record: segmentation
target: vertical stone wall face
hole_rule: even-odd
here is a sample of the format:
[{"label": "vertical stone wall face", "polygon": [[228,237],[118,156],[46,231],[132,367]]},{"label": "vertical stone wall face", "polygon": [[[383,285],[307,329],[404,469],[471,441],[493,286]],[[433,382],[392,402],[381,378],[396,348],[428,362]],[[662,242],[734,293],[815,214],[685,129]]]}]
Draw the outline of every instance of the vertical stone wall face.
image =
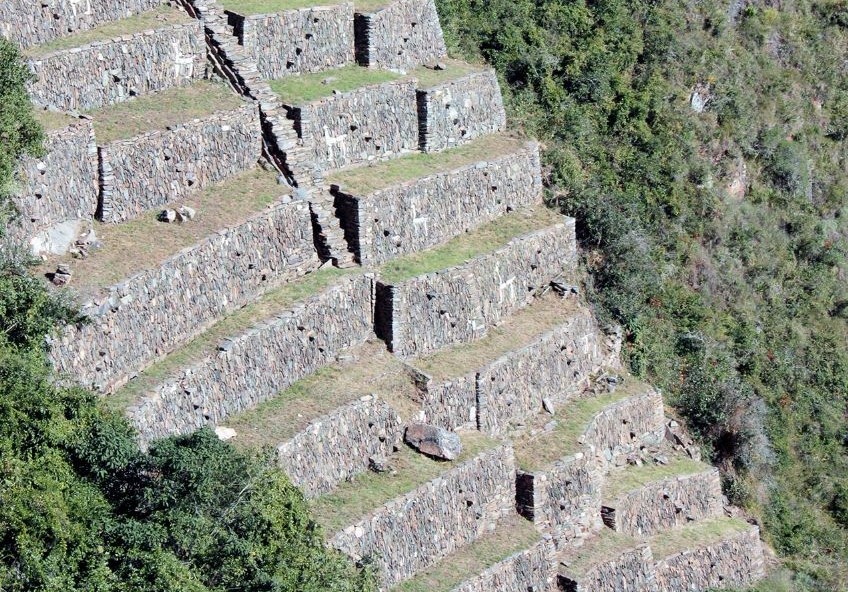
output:
[{"label": "vertical stone wall face", "polygon": [[506,115],[497,76],[494,70],[489,69],[482,72],[474,73],[434,87],[429,87],[418,91],[419,134],[420,148],[427,152],[437,151],[460,145],[478,137],[506,130]]},{"label": "vertical stone wall face", "polygon": [[385,339],[393,352],[402,357],[422,355],[446,346],[478,339],[485,335],[489,328],[528,304],[532,299],[535,291],[547,285],[566,269],[571,269],[577,264],[574,219],[564,218],[564,223],[513,239],[507,246],[456,267],[406,280],[395,285],[377,284],[376,326],[378,335]]},{"label": "vertical stone wall face", "polygon": [[165,436],[190,432],[205,425],[220,423],[231,415],[254,407],[322,367],[332,363],[343,350],[363,343],[371,334],[371,308],[372,280],[365,275],[342,282],[240,335],[221,343],[218,352],[200,360],[160,387],[128,411],[129,420],[138,430],[143,443]]},{"label": "vertical stone wall face", "polygon": [[217,113],[163,130],[153,131],[140,136],[110,143],[99,149],[102,172],[100,219],[106,222],[123,222],[136,217],[146,210],[178,200],[198,190],[252,168],[260,158],[262,149],[262,135],[257,105],[246,104],[235,110]]},{"label": "vertical stone wall face", "polygon": [[[653,566],[653,560],[650,548],[646,547],[640,547],[635,549],[617,551],[615,556],[589,568],[578,576],[560,575],[559,580],[560,589],[569,592],[620,592],[626,590],[632,590],[642,592],[657,592],[657,586]],[[676,592],[686,589],[678,588]]]},{"label": "vertical stone wall face", "polygon": [[379,264],[403,255],[425,250],[492,220],[512,210],[542,201],[543,190],[540,172],[539,145],[529,141],[520,151],[445,172],[417,179],[360,196],[346,193],[343,187],[334,187],[335,202],[347,238],[358,260],[364,265]]},{"label": "vertical stone wall face", "polygon": [[58,371],[71,377],[78,383],[105,393],[121,385],[133,374],[200,333],[222,315],[243,305],[270,288],[317,268],[319,264],[312,242],[308,205],[298,202],[261,213],[242,224],[219,232],[196,245],[177,254],[158,267],[140,273],[102,292],[94,301],[83,308],[83,314],[90,318],[90,323],[69,327],[52,341],[50,355]]},{"label": "vertical stone wall face", "polygon": [[717,469],[712,468],[700,473],[666,479],[649,484],[612,500],[604,502],[602,509],[603,520],[608,527],[632,536],[648,536],[673,527],[684,525],[692,521],[720,515],[722,511],[722,493],[719,474]]},{"label": "vertical stone wall face", "polygon": [[379,569],[383,587],[389,588],[411,577],[421,570],[477,539],[504,517],[514,512],[515,484],[515,466],[512,448],[506,444],[483,453],[409,493],[388,503],[360,521],[333,536],[330,545],[357,560],[372,558]]},{"label": "vertical stone wall face", "polygon": [[28,87],[33,102],[43,107],[52,107],[65,111],[85,111],[124,101],[132,97],[187,84],[205,76],[206,49],[202,21],[170,26],[150,32],[144,32],[103,42],[96,42],[76,48],[58,51],[28,62],[36,78]]},{"label": "vertical stone wall face", "polygon": [[452,430],[460,428],[477,428],[478,421],[477,384],[477,372],[473,371],[463,376],[451,378],[447,381],[436,383],[426,374],[419,372],[422,378],[419,384],[419,391],[421,395],[422,403],[423,421]]},{"label": "vertical stone wall face", "polygon": [[446,57],[447,51],[434,0],[393,0],[388,6],[370,14],[357,14],[355,23],[356,31],[356,58],[361,65],[399,70],[405,70]]},{"label": "vertical stone wall face", "polygon": [[759,530],[755,525],[748,530],[714,544],[697,547],[659,560],[655,567],[658,592],[676,592],[683,590],[702,592],[715,588],[737,587],[741,588],[746,587],[765,577],[764,559],[759,534]]},{"label": "vertical stone wall face", "polygon": [[279,464],[288,474],[295,485],[301,488],[308,497],[314,497],[331,491],[341,483],[368,469],[371,456],[388,458],[402,441],[403,423],[395,410],[382,400],[370,396],[365,399],[346,406],[316,421],[291,440],[277,447]]},{"label": "vertical stone wall face", "polygon": [[556,589],[553,584],[554,577],[555,555],[553,545],[549,540],[543,540],[528,549],[513,555],[489,568],[474,578],[465,582],[455,588],[452,592],[498,592],[522,591],[543,592]]},{"label": "vertical stone wall face", "polygon": [[90,29],[103,24],[156,8],[163,0],[35,0],[4,0],[0,5],[0,36],[10,39],[24,48],[46,43],[58,38]]},{"label": "vertical stone wall face", "polygon": [[378,85],[373,85],[321,99],[298,108],[290,108],[290,117],[294,120],[302,138],[312,146],[312,162],[321,170],[336,169],[355,164],[402,155],[418,149],[418,125],[415,102],[415,80],[402,80]]},{"label": "vertical stone wall face", "polygon": [[26,157],[21,162],[17,175],[23,192],[13,200],[20,213],[20,225],[14,232],[31,241],[34,249],[38,253],[51,250],[50,229],[67,223],[82,220],[92,220],[97,207],[98,173],[97,151],[94,138],[94,132],[90,121],[80,120],[69,127],[47,133],[45,144],[46,156],[41,159]]},{"label": "vertical stone wall face", "polygon": [[336,5],[292,10],[274,14],[253,15],[245,17],[231,15],[230,19],[242,44],[256,63],[259,72],[265,79],[275,79],[290,75],[316,72],[345,66],[354,62],[354,10],[351,2]]},{"label": "vertical stone wall face", "polygon": [[658,442],[663,438],[665,426],[665,417],[662,396],[652,389],[647,392],[624,399],[608,407],[594,417],[584,433],[582,442],[597,458],[601,462],[612,462],[617,458],[637,450],[642,443],[651,440]]}]

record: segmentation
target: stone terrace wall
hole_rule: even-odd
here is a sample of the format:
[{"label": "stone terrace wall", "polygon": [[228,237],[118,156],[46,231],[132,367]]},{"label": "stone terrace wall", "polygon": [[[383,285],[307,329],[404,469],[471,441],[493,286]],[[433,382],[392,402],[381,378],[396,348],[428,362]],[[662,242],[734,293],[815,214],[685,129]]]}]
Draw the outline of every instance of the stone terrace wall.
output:
[{"label": "stone terrace wall", "polygon": [[636,450],[644,442],[659,442],[664,434],[665,420],[662,396],[652,389],[641,394],[629,397],[609,406],[593,418],[582,437],[582,444],[591,450],[600,462],[611,462]]},{"label": "stone terrace wall", "polygon": [[314,497],[331,491],[339,484],[368,469],[371,456],[388,458],[402,441],[403,423],[395,410],[385,402],[369,395],[361,400],[346,406],[314,422],[294,438],[277,447],[280,466],[285,470],[295,485],[301,488],[308,497]]},{"label": "stone terrace wall", "polygon": [[552,542],[548,540],[543,540],[528,549],[513,555],[489,568],[474,578],[467,581],[456,587],[452,592],[467,592],[522,591],[543,592],[554,589],[553,583],[554,577],[553,568],[555,564],[554,548]]},{"label": "stone terrace wall", "polygon": [[233,25],[241,43],[255,62],[260,73],[265,79],[276,79],[288,75],[316,72],[341,67],[354,62],[354,11],[352,3],[348,2],[333,6],[326,6],[287,11],[276,14],[253,15],[245,17],[230,13],[229,22]]},{"label": "stone terrace wall", "polygon": [[673,527],[687,524],[691,521],[719,515],[722,511],[722,493],[719,474],[717,469],[712,468],[700,473],[670,478],[647,484],[614,500],[605,502],[602,511],[604,523],[611,528],[632,536],[648,536]]},{"label": "stone terrace wall", "polygon": [[542,201],[541,167],[537,142],[527,142],[520,151],[399,184],[362,196],[346,193],[343,187],[334,186],[335,204],[349,243],[358,259],[364,265],[379,264],[399,256],[428,249],[517,208]]},{"label": "stone terrace wall", "polygon": [[388,6],[373,13],[356,15],[356,57],[358,62],[364,66],[403,70],[440,59],[448,55],[434,0],[393,0]]},{"label": "stone terrace wall", "polygon": [[658,592],[677,592],[681,590],[687,590],[695,592],[705,592],[710,589],[732,587],[745,588],[765,576],[764,561],[758,528],[754,525],[748,530],[728,538],[717,543],[688,550],[659,560],[655,567]]},{"label": "stone terrace wall", "polygon": [[349,92],[333,95],[296,108],[290,108],[289,117],[293,119],[300,136],[312,145],[312,161],[321,170],[327,170],[408,153],[418,149],[418,123],[416,109],[415,80],[402,80],[383,84],[366,86]]},{"label": "stone terrace wall", "polygon": [[[570,576],[566,567],[566,574],[560,575],[559,580],[560,590],[567,592],[620,592],[626,590],[631,590],[643,592],[656,592],[656,581],[653,569],[651,549],[644,546],[634,549],[614,550],[615,555],[591,567],[578,576]],[[680,592],[686,588],[677,588],[674,592]]]},{"label": "stone terrace wall", "polygon": [[357,560],[373,558],[383,579],[383,585],[388,588],[404,580],[481,536],[500,520],[514,511],[514,484],[515,466],[512,448],[508,445],[501,445],[494,449],[483,453],[398,499],[393,500],[360,521],[333,536],[330,545]]},{"label": "stone terrace wall", "polygon": [[101,293],[97,300],[82,309],[92,322],[68,328],[62,335],[52,341],[51,356],[58,371],[72,377],[76,382],[105,393],[122,384],[132,375],[184,342],[200,333],[220,316],[245,304],[268,289],[316,268],[319,264],[312,241],[309,211],[306,203],[298,202],[258,214],[242,224],[221,231],[170,258],[159,267],[142,272]]},{"label": "stone terrace wall", "polygon": [[152,9],[161,4],[162,0],[29,0],[3,0],[0,4],[0,36],[10,39],[24,48],[49,42],[57,38],[90,29],[100,25]]},{"label": "stone terrace wall", "polygon": [[427,152],[437,151],[456,146],[478,137],[506,130],[506,115],[497,76],[494,70],[489,69],[482,72],[473,73],[440,85],[419,90],[417,94],[419,119],[419,136],[420,148]]},{"label": "stone terrace wall", "polygon": [[130,420],[138,430],[143,444],[160,437],[189,432],[209,424],[219,423],[231,415],[252,408],[290,386],[298,380],[333,362],[338,354],[347,348],[362,344],[371,334],[371,317],[372,279],[367,276],[359,276],[336,285],[240,335],[221,343],[218,352],[200,360],[163,385],[127,412]]},{"label": "stone terrace wall", "polygon": [[478,422],[477,417],[477,372],[473,371],[463,376],[453,377],[449,380],[435,384],[430,376],[419,370],[415,370],[416,383],[420,395],[422,407],[422,421],[452,430],[460,428],[470,428],[477,429]]},{"label": "stone terrace wall", "polygon": [[377,287],[376,326],[378,335],[386,341],[393,352],[402,357],[422,355],[448,345],[472,341],[485,335],[489,328],[529,303],[535,291],[546,286],[566,269],[573,269],[576,264],[576,248],[574,219],[564,218],[566,222],[513,239],[506,247],[473,259],[462,265],[413,278],[394,285],[379,283]]},{"label": "stone terrace wall", "polygon": [[21,214],[20,231],[36,241],[32,244],[36,251],[49,250],[49,245],[45,234],[37,236],[39,230],[45,230],[69,221],[92,220],[97,207],[98,177],[97,152],[92,124],[86,120],[79,120],[68,127],[48,133],[45,143],[46,156],[42,159],[27,157],[22,160],[18,175],[23,189],[21,195],[13,200]]},{"label": "stone terrace wall", "polygon": [[262,149],[262,134],[258,110],[256,104],[246,104],[232,111],[220,112],[163,130],[158,130],[136,137],[114,142],[100,148],[102,183],[100,219],[106,222],[123,222],[136,217],[146,210],[177,200],[202,188],[252,168],[260,158]]},{"label": "stone terrace wall", "polygon": [[519,471],[517,478],[517,503],[519,514],[534,522],[538,531],[554,535],[559,544],[570,544],[576,541],[585,541],[589,536],[603,528],[599,512],[601,501],[600,487],[602,476],[596,465],[584,454],[578,453],[555,463],[546,469],[532,472]]},{"label": "stone terrace wall", "polygon": [[96,42],[76,48],[57,51],[29,62],[36,78],[28,87],[33,102],[44,107],[52,107],[65,111],[89,110],[124,101],[131,97],[190,83],[205,76],[206,49],[202,21],[170,26],[151,32],[143,32],[102,42]]}]

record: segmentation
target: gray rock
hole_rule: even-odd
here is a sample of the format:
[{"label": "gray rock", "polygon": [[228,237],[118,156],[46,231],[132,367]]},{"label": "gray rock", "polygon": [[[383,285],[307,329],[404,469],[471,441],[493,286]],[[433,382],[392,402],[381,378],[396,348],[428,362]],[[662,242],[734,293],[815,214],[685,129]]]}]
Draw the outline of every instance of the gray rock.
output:
[{"label": "gray rock", "polygon": [[55,271],[51,280],[54,285],[59,286],[63,286],[67,284],[70,280],[72,276],[72,272],[70,268],[67,264],[59,264],[56,271]]},{"label": "gray rock", "polygon": [[379,455],[375,455],[370,457],[369,458],[369,469],[376,473],[383,473],[387,472],[391,470],[391,466],[388,459],[386,457]]},{"label": "gray rock", "polygon": [[168,223],[174,223],[177,219],[177,213],[175,210],[167,209],[162,211],[161,211],[157,218],[158,221]]},{"label": "gray rock", "polygon": [[420,452],[429,456],[446,460],[454,460],[459,457],[462,450],[461,438],[455,432],[451,432],[443,428],[414,422],[407,427],[404,438],[406,442]]},{"label": "gray rock", "polygon": [[542,400],[543,409],[551,415],[555,415],[555,409],[553,404],[549,397],[543,397]]},{"label": "gray rock", "polygon": [[188,221],[193,220],[196,216],[196,210],[188,206],[182,206],[178,211],[179,216],[184,220]]}]

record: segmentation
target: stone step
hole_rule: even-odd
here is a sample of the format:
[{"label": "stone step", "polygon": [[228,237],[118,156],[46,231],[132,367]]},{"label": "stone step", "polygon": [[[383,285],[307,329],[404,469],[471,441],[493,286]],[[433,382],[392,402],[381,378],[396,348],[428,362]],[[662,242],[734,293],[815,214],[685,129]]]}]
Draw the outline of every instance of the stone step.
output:
[{"label": "stone step", "polygon": [[50,354],[58,370],[82,384],[102,392],[111,392],[141,370],[198,335],[216,321],[268,291],[318,268],[320,263],[314,251],[308,206],[285,195],[287,188],[278,186],[274,174],[253,170],[174,205],[174,209],[186,205],[195,210],[195,218],[181,224],[157,222],[158,209],[124,225],[95,225],[97,244],[82,247],[75,258],[71,255],[49,259],[40,271],[53,272],[59,263],[67,266],[72,274],[68,287],[83,304],[80,313],[90,321],[65,328],[53,341]]},{"label": "stone step", "polygon": [[587,540],[582,546],[562,552],[557,558],[557,578],[558,590],[565,592],[618,592],[625,591],[656,592],[656,576],[654,571],[653,558],[650,547],[644,543],[605,529]]},{"label": "stone step", "polygon": [[462,549],[446,557],[409,580],[393,588],[393,592],[519,592],[535,591],[540,592],[553,589],[555,563],[553,542],[539,534],[529,522],[517,515],[512,515],[504,520],[494,531],[486,534]]},{"label": "stone step", "polygon": [[348,242],[358,261],[364,265],[380,264],[397,257],[432,248],[454,237],[471,231],[511,211],[542,202],[542,188],[538,144],[503,134],[495,134],[438,154],[414,154],[364,167],[334,173],[326,177]]},{"label": "stone step", "polygon": [[614,530],[633,536],[649,536],[670,528],[692,522],[722,515],[723,509],[720,477],[717,469],[685,457],[671,458],[660,458],[663,464],[645,464],[611,471],[607,477],[603,492],[601,514],[605,525]]},{"label": "stone step", "polygon": [[[84,111],[124,101],[133,97],[188,84],[205,76],[206,56],[202,24],[197,20],[191,19],[184,10],[163,5],[152,10],[28,49],[26,53],[35,78],[28,88],[33,102],[41,106],[66,111]],[[60,79],[64,84],[55,84]]]},{"label": "stone step", "polygon": [[408,579],[495,529],[502,520],[514,514],[514,462],[512,448],[476,432],[462,432],[463,453],[455,462],[440,462],[419,454],[404,445],[392,459],[388,472],[362,474],[314,502],[313,512],[329,536],[329,544],[357,561],[372,561],[383,587],[389,588]]}]

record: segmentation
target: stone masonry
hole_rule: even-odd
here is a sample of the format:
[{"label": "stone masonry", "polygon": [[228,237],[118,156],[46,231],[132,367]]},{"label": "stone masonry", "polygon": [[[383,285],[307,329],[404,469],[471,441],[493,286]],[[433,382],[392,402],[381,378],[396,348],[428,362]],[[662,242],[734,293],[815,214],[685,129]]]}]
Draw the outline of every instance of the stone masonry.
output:
[{"label": "stone masonry", "polygon": [[361,65],[369,67],[378,67],[396,70],[406,70],[447,57],[447,51],[434,0],[392,0],[387,6],[372,13],[357,13],[355,22],[356,44],[356,58]]},{"label": "stone masonry", "polygon": [[543,540],[528,549],[515,554],[499,562],[472,579],[466,581],[454,588],[451,592],[504,592],[515,591],[544,592],[552,589],[553,572],[552,567],[555,561],[553,546],[550,540]]},{"label": "stone masonry", "polygon": [[[631,549],[615,549],[613,555],[593,565],[587,566],[578,573],[572,573],[568,566],[564,566],[559,577],[559,590],[566,592],[620,592],[626,590],[645,592],[656,592],[656,583],[651,550],[648,546],[638,546]],[[676,588],[676,592],[686,588]]]},{"label": "stone masonry", "polygon": [[98,148],[102,175],[99,217],[104,222],[123,222],[136,217],[145,211],[180,199],[203,188],[253,168],[261,155],[262,139],[258,110],[255,104],[246,104],[234,110],[219,112],[162,130],[158,130],[128,139],[116,141]]},{"label": "stone masonry", "polygon": [[661,395],[652,388],[646,391],[626,398],[606,408],[594,417],[582,436],[581,442],[596,458],[598,463],[615,462],[637,450],[645,442],[660,442],[664,436],[665,424],[664,408]]}]

